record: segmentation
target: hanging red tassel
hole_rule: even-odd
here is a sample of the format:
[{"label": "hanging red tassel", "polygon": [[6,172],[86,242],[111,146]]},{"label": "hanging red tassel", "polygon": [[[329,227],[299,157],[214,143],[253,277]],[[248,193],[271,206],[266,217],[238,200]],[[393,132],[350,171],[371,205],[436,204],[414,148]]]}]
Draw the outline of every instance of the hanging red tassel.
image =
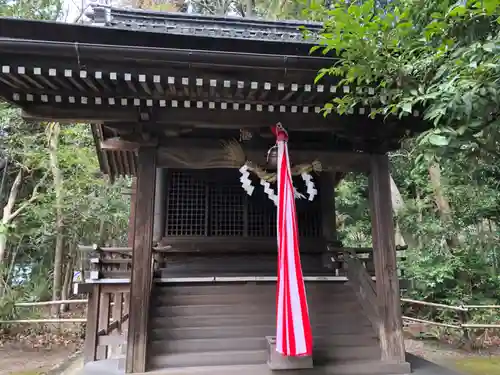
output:
[{"label": "hanging red tassel", "polygon": [[281,124],[277,124],[272,130],[276,137],[278,149],[278,164],[277,168],[278,178],[278,220],[277,224],[278,242],[278,270],[277,293],[277,317],[276,350],[282,355],[295,357],[312,355],[312,334],[303,275],[300,258],[295,200],[287,145],[288,134]]}]

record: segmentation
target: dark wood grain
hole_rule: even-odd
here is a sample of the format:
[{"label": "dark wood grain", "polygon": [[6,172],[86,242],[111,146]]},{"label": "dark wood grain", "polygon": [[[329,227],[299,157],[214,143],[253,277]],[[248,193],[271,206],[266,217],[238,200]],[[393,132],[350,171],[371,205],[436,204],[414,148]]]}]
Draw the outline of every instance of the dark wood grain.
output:
[{"label": "dark wood grain", "polygon": [[330,172],[322,172],[320,179],[320,189],[322,193],[321,197],[322,213],[322,230],[324,239],[328,242],[337,241],[336,226],[335,203],[335,191],[334,184],[335,174]]},{"label": "dark wood grain", "polygon": [[156,170],[156,150],[152,148],[145,148],[138,151],[138,170],[136,196],[135,224],[134,229],[133,264],[132,268],[129,319],[129,327],[127,345],[126,373],[140,373],[146,371],[149,306],[152,284],[152,249],[154,205]]},{"label": "dark wood grain", "polygon": [[[100,304],[98,324],[98,331],[100,332],[104,330],[104,332],[108,332],[109,321],[110,317],[110,293],[104,293],[103,294],[101,290],[100,297]],[[99,360],[107,359],[107,347],[103,346],[98,346],[96,356],[98,361]]]},{"label": "dark wood grain", "polygon": [[135,214],[136,192],[136,178],[133,178],[132,181],[131,189],[130,204],[130,209],[128,227],[128,247],[132,247],[134,243],[134,236],[135,218]]},{"label": "dark wood grain", "polygon": [[95,283],[90,291],[88,300],[87,311],[87,316],[86,331],[84,349],[84,363],[92,362],[96,360],[97,336],[99,315],[100,295],[101,290],[101,286]]},{"label": "dark wood grain", "polygon": [[375,265],[376,285],[380,317],[379,335],[382,355],[382,360],[388,360],[405,361],[405,355],[401,313],[399,283],[397,271],[393,216],[392,212],[390,186],[389,163],[387,155],[372,155],[370,166],[369,185],[372,228],[374,261]]}]

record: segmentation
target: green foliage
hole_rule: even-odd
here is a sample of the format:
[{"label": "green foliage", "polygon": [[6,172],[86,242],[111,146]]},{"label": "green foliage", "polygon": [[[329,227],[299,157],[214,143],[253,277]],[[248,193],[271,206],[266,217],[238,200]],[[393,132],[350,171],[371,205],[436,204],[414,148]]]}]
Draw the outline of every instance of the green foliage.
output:
[{"label": "green foliage", "polygon": [[[405,275],[412,283],[409,293],[416,297],[445,303],[498,304],[500,244],[500,137],[500,3],[496,0],[475,1],[393,0],[382,5],[373,0],[356,1],[338,0],[328,3],[313,0],[307,11],[309,18],[325,22],[320,42],[311,52],[336,55],[335,64],[318,72],[317,81],[328,75],[337,77],[339,87],[347,84],[361,88],[374,87],[374,95],[367,90],[353,90],[325,105],[325,117],[331,110],[343,115],[353,107],[362,105],[375,108],[368,116],[406,117],[418,110],[431,129],[414,139],[405,140],[400,151],[392,155],[392,174],[406,205],[397,218],[403,234],[415,244],[406,252]],[[345,218],[343,227],[339,228],[345,244],[351,246],[364,246],[369,239],[369,216],[366,207],[366,182],[348,175],[337,189],[338,217]],[[430,167],[437,167],[440,171],[439,191],[430,178]],[[473,319],[487,320],[493,317],[477,313]],[[450,213],[441,205],[443,198],[450,207]]]},{"label": "green foliage", "polygon": [[338,0],[330,7],[321,6],[314,2],[309,10],[310,16],[325,21],[321,42],[316,48],[325,53],[335,53],[337,60],[334,65],[319,72],[317,80],[328,74],[339,77],[339,86],[349,83],[362,87],[371,86],[376,88],[375,95],[355,90],[341,98],[334,99],[327,107],[343,114],[353,107],[362,104],[378,109],[372,111],[371,116],[410,116],[414,110],[423,111],[424,119],[435,126],[434,130],[425,134],[419,139],[421,143],[437,146],[450,146],[461,149],[465,144],[470,148],[483,147],[491,150],[491,145],[498,140],[498,128],[500,124],[500,92],[498,88],[500,77],[500,5],[497,0],[469,0],[465,2],[422,0],[396,0],[378,8],[373,0],[361,1],[350,1]]},{"label": "green foliage", "polygon": [[[129,200],[121,195],[121,189],[131,182],[122,179],[112,186],[101,176],[89,127],[86,123],[62,126],[57,153],[60,168],[63,178],[63,203],[65,250],[65,259],[76,257],[75,250],[77,243],[114,242],[123,244],[128,223]],[[17,299],[34,301],[50,299],[52,283],[55,237],[56,233],[54,204],[56,199],[52,178],[46,178],[42,183],[39,198],[28,206],[13,222],[4,225],[8,238],[8,247],[3,269],[11,269],[8,273],[8,288]],[[10,194],[13,180],[20,169],[24,171],[22,185],[15,208],[19,207],[31,197],[34,186],[40,183],[40,176],[50,175],[49,155],[47,145],[47,125],[24,122],[19,116],[19,111],[5,105],[0,110],[0,124],[4,133],[3,142],[4,151],[9,158],[8,176],[2,199],[4,205]],[[104,234],[100,233],[103,224],[106,230]]]},{"label": "green foliage", "polygon": [[0,0],[0,12],[2,16],[21,18],[35,19],[56,20],[61,15],[63,0]]}]

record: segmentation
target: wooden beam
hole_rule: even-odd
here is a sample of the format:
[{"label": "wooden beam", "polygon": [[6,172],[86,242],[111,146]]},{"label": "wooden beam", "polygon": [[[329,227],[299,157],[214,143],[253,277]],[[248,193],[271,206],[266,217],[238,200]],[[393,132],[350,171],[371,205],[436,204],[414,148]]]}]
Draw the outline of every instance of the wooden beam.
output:
[{"label": "wooden beam", "polygon": [[[239,168],[242,164],[234,163],[226,159],[223,148],[204,149],[192,148],[188,147],[187,143],[179,141],[179,144],[170,148],[163,147],[158,149],[158,166],[166,168],[188,168],[203,169],[226,168]],[[324,171],[347,172],[353,171],[362,172],[368,171],[369,165],[369,154],[354,152],[336,152],[316,150],[290,150],[291,160],[294,165],[305,163],[309,164],[315,160],[320,161]],[[251,150],[245,150],[247,159],[262,166],[267,164],[265,158],[267,149]],[[217,146],[216,141],[213,146]]]},{"label": "wooden beam", "polygon": [[[246,253],[259,254],[276,254],[276,238],[246,238],[243,247],[241,239],[237,238],[219,237],[178,237],[164,236],[160,242],[161,248],[158,248],[157,252],[174,253],[190,253],[213,254],[221,253],[238,254]],[[300,249],[302,253],[320,253],[326,250],[326,243],[324,239],[320,238],[301,238]]]},{"label": "wooden beam", "polygon": [[400,293],[396,259],[396,249],[394,241],[394,228],[391,199],[389,163],[388,155],[371,155],[369,182],[369,194],[371,213],[373,245],[377,294],[380,315],[379,336],[382,355],[382,360],[405,361],[405,354],[402,324],[402,318],[400,302]]},{"label": "wooden beam", "polygon": [[155,147],[159,144],[157,140],[128,140],[124,138],[120,137],[113,137],[104,140],[100,142],[100,147],[102,150],[119,151],[135,151],[142,147]]},{"label": "wooden beam", "polygon": [[[283,123],[288,130],[321,131],[332,131],[355,135],[362,131],[363,137],[367,139],[378,136],[387,131],[391,134],[384,134],[384,140],[390,140],[392,132],[396,134],[398,140],[415,120],[408,118],[403,118],[398,124],[395,118],[386,120],[380,116],[373,120],[364,115],[343,115],[331,114],[325,118],[321,113],[316,113],[311,108],[308,113],[303,113],[301,107],[293,103],[281,103],[288,108],[293,105],[297,107],[297,113],[264,110],[272,103],[264,103],[262,111],[246,111],[241,103],[238,110],[231,109],[232,104],[228,102],[228,109],[221,109],[219,102],[216,109],[207,109],[208,103],[204,102],[204,108],[197,108],[196,103],[192,103],[191,108],[155,107],[148,108],[134,107],[127,107],[119,108],[107,105],[88,105],[84,106],[76,103],[72,105],[59,104],[59,105],[20,103],[16,103],[24,108],[23,117],[34,120],[45,120],[50,119],[62,122],[78,121],[83,122],[109,122],[120,123],[146,121],[141,117],[141,113],[160,131],[169,128],[166,126],[228,129],[255,128],[268,127],[278,122]],[[274,107],[279,107],[280,103],[274,103]]]},{"label": "wooden beam", "polygon": [[152,252],[154,205],[156,170],[156,148],[142,148],[138,150],[137,182],[134,239],[134,243],[132,255],[133,259],[131,278],[131,283],[129,321],[129,326],[127,346],[126,373],[141,373],[146,371],[148,332],[148,321],[152,283]]}]

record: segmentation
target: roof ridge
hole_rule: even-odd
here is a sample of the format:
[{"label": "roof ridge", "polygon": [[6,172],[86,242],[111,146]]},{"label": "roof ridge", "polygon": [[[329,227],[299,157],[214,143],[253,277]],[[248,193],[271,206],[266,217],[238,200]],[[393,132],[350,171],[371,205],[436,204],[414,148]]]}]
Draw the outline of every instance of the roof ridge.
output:
[{"label": "roof ridge", "polygon": [[[147,10],[131,8],[126,9],[100,5],[90,5],[91,10],[87,14],[94,24],[99,24],[118,28],[137,29],[151,29],[168,33],[221,37],[294,42],[311,42],[323,27],[323,23],[297,20],[275,21],[263,20],[259,19],[228,16],[216,16]],[[311,35],[306,38],[303,29],[308,29]]]}]

